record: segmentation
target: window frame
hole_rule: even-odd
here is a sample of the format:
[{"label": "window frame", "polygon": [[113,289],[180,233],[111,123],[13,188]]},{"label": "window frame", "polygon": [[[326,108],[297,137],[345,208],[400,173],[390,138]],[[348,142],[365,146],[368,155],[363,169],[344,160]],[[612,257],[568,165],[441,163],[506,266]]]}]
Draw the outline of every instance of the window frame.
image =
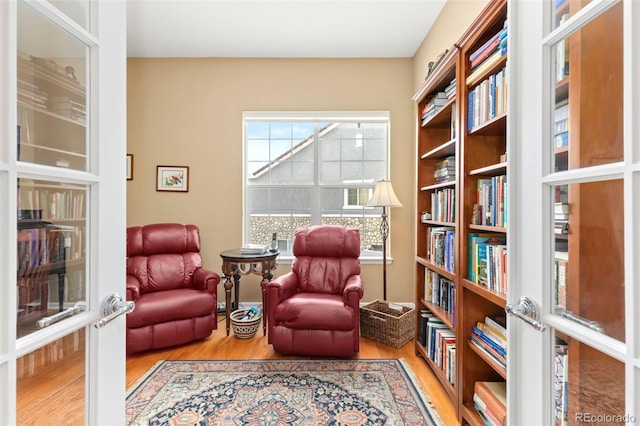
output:
[{"label": "window frame", "polygon": [[[247,131],[249,122],[307,122],[322,123],[326,122],[335,123],[386,123],[385,159],[384,174],[380,179],[389,179],[390,171],[390,156],[391,124],[390,111],[245,111],[242,116],[243,170],[242,176],[243,182],[243,233],[242,238],[243,244],[250,242],[251,234],[251,200],[249,200],[249,187],[266,189],[279,187],[298,188],[302,187],[311,188],[312,196],[310,219],[312,224],[322,223],[322,212],[321,193],[323,189],[339,188],[344,190],[344,202],[341,209],[348,212],[340,217],[350,217],[348,211],[370,211],[362,217],[373,216],[378,220],[382,212],[381,208],[362,206],[348,206],[348,190],[356,187],[354,181],[345,181],[342,185],[330,184],[321,184],[318,175],[318,166],[320,159],[316,149],[313,156],[314,172],[313,183],[304,185],[296,184],[280,184],[276,183],[268,184],[249,185],[248,169],[249,147],[249,136]],[[382,250],[363,250],[360,258],[363,263],[370,261],[377,263],[382,260]],[[362,183],[366,184],[371,195],[376,183],[377,178],[367,182],[358,181],[358,187],[362,189]],[[293,259],[293,255],[289,253],[282,253],[278,259],[286,261]],[[389,245],[390,238],[387,238],[387,259],[391,260]],[[362,139],[356,137],[356,148],[361,148]],[[314,131],[314,137],[319,137],[318,132]]]}]

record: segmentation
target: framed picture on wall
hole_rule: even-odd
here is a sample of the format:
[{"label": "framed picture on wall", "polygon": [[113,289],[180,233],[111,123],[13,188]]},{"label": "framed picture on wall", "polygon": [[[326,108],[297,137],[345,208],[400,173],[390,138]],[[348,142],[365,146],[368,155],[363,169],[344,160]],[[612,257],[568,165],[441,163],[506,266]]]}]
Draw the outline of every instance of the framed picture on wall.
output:
[{"label": "framed picture on wall", "polygon": [[188,192],[189,172],[189,166],[163,166],[159,165],[157,168],[157,184],[156,191],[182,192]]},{"label": "framed picture on wall", "polygon": [[132,180],[133,178],[133,155],[131,154],[127,154],[126,157],[126,179],[128,180]]}]

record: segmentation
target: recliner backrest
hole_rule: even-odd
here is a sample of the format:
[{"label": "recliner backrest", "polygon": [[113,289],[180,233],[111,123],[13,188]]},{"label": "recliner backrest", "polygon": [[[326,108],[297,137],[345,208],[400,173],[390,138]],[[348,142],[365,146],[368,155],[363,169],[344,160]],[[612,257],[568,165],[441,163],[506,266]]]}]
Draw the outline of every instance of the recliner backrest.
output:
[{"label": "recliner backrest", "polygon": [[200,239],[198,226],[192,225],[185,225],[173,223],[165,223],[131,227],[127,229],[127,274],[135,276],[141,283],[140,294],[179,288],[192,287],[193,277],[195,270],[202,267],[202,259],[200,253]]},{"label": "recliner backrest", "polygon": [[340,294],[344,289],[345,284],[351,276],[360,274],[360,234],[358,228],[348,228],[337,225],[319,225],[308,228],[300,228],[296,231],[293,248],[294,259],[291,269],[298,276],[300,292],[323,293],[331,293]]}]

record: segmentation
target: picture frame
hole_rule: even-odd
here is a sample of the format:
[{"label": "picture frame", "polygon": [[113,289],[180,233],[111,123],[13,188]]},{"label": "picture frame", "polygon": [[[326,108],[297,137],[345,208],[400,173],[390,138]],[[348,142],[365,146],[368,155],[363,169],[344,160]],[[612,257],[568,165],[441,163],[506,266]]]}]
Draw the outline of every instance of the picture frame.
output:
[{"label": "picture frame", "polygon": [[127,154],[126,157],[126,179],[129,180],[133,180],[133,155],[131,154]]},{"label": "picture frame", "polygon": [[188,192],[189,174],[189,166],[174,166],[158,165],[157,168],[156,187],[156,191],[179,192]]}]

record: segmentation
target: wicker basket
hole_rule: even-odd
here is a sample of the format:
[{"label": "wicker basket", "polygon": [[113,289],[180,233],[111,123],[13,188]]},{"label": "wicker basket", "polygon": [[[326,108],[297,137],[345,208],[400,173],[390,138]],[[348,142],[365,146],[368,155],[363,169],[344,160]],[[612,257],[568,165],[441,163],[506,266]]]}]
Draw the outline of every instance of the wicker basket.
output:
[{"label": "wicker basket", "polygon": [[360,318],[361,336],[372,339],[395,348],[399,348],[403,346],[415,337],[415,309],[403,306],[398,308],[390,307],[388,302],[376,300],[366,305],[360,307]]},{"label": "wicker basket", "polygon": [[236,338],[251,338],[255,336],[260,327],[262,319],[262,313],[248,320],[241,320],[241,318],[250,310],[246,309],[242,309],[233,311],[230,315],[232,329]]}]

